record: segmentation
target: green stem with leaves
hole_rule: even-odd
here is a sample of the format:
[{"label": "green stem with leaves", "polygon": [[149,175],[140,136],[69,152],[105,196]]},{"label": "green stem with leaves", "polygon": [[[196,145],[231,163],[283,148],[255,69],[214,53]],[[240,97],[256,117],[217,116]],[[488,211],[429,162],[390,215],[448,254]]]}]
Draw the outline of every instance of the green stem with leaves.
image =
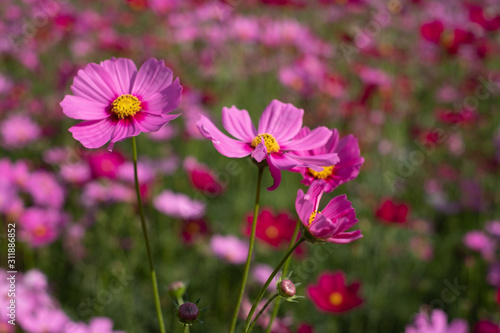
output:
[{"label": "green stem with leaves", "polygon": [[153,262],[152,257],[150,244],[146,226],[144,210],[141,196],[140,191],[138,176],[137,159],[137,150],[135,137],[132,137],[133,155],[134,174],[136,194],[137,196],[137,201],[141,224],[145,242],[150,269],[154,295],[155,299],[155,303],[157,315],[161,333],[166,333],[165,328],[160,302],[157,280]]},{"label": "green stem with leaves", "polygon": [[[275,304],[271,316],[266,332],[266,333],[270,333],[274,319],[276,318],[279,311],[280,306],[281,302],[280,298]],[[297,223],[289,245],[288,250],[290,250],[294,244],[295,240],[296,240],[300,230],[301,222],[297,220]],[[282,272],[282,276],[286,276],[288,272],[288,268],[291,260],[290,256],[286,261],[283,267]]]},{"label": "green stem with leaves", "polygon": [[304,236],[301,236],[293,246],[286,252],[284,256],[273,271],[268,279],[260,291],[252,306],[252,307],[247,317],[245,325],[243,332],[247,333],[249,330],[250,322],[255,312],[257,306],[263,297],[268,287],[281,268],[285,263],[289,257],[300,244],[306,240]]},{"label": "green stem with leaves", "polygon": [[236,325],[239,311],[243,297],[248,277],[252,255],[254,246],[256,230],[257,221],[259,209],[260,196],[262,176],[263,175],[264,167],[259,165],[258,169],[258,173],[256,193],[253,219],[250,240],[249,248],[246,262],[242,279],[242,282],[238,297],[238,299],[233,315],[229,332],[232,333],[234,332]]}]

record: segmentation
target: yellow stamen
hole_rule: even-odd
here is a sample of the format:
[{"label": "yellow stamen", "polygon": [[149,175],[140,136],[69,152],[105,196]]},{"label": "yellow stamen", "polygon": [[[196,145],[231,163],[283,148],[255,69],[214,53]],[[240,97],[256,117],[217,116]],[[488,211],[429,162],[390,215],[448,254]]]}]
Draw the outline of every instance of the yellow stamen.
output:
[{"label": "yellow stamen", "polygon": [[270,226],[266,228],[265,233],[265,234],[268,238],[273,239],[277,238],[279,234],[279,230],[274,226]]},{"label": "yellow stamen", "polygon": [[199,232],[200,230],[200,226],[195,222],[189,222],[186,229],[187,229],[188,233],[193,234],[195,234]]},{"label": "yellow stamen", "polygon": [[267,148],[267,152],[270,153],[278,152],[280,151],[280,147],[273,135],[265,133],[264,134],[260,134],[253,139],[251,143],[252,148],[253,147],[257,147],[264,139],[264,144]]},{"label": "yellow stamen", "polygon": [[318,179],[326,179],[333,174],[333,172],[335,168],[335,166],[329,166],[327,167],[323,167],[323,170],[319,172],[314,170],[310,168],[308,168],[308,172],[314,177]]},{"label": "yellow stamen", "polygon": [[343,301],[343,297],[341,293],[337,292],[332,292],[329,297],[329,301],[332,305],[336,306],[340,305]]},{"label": "yellow stamen", "polygon": [[129,94],[125,94],[120,96],[114,100],[111,106],[111,111],[119,117],[117,118],[124,119],[130,116],[134,116],[138,112],[142,110],[141,101],[136,97]]},{"label": "yellow stamen", "polygon": [[309,219],[308,224],[311,225],[315,218],[318,213],[322,213],[319,211],[313,211],[311,214],[311,215]]}]

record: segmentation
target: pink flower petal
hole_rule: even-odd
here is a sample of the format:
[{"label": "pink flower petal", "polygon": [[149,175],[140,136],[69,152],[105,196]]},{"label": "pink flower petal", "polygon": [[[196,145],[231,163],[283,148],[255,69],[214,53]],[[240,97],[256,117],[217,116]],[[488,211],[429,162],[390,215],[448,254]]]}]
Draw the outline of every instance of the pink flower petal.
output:
[{"label": "pink flower petal", "polygon": [[89,120],[97,120],[106,118],[110,115],[105,109],[110,105],[90,100],[82,97],[71,95],[66,95],[64,99],[60,104],[63,109],[63,113],[67,116],[74,119]]},{"label": "pink flower petal", "polygon": [[271,175],[273,178],[273,184],[272,186],[267,188],[268,192],[274,190],[279,187],[281,180],[281,171],[275,166],[274,161],[276,161],[274,159],[270,154],[267,159],[268,164]]},{"label": "pink flower petal", "polygon": [[259,134],[267,133],[272,135],[280,142],[286,141],[291,139],[296,135],[297,135],[302,127],[302,121],[304,110],[298,109],[291,104],[286,104],[276,100],[273,100],[265,109],[260,119],[258,129]]},{"label": "pink flower petal", "polygon": [[230,108],[224,107],[222,110],[222,122],[223,126],[231,135],[240,140],[250,142],[257,136],[257,132],[252,122],[247,110],[240,110],[233,106]]},{"label": "pink flower petal", "polygon": [[295,139],[285,144],[281,144],[281,150],[290,150],[292,151],[297,150],[309,150],[317,148],[323,146],[328,142],[332,135],[331,131],[325,127],[318,127],[312,131],[304,137],[300,139]]},{"label": "pink flower petal", "polygon": [[328,166],[335,165],[339,160],[338,156],[335,152],[330,154],[326,154],[313,156],[303,156],[288,154],[289,157],[299,162],[297,165],[302,164],[302,166],[307,167],[319,172],[323,170],[323,166]]},{"label": "pink flower petal", "polygon": [[90,63],[83,70],[79,70],[77,75],[74,79],[74,82],[71,88],[75,95],[104,104],[108,105],[119,95],[118,90],[114,85],[113,80],[107,71],[102,67],[94,63]]},{"label": "pink flower petal", "polygon": [[163,60],[157,60],[153,58],[150,58],[142,65],[137,74],[131,90],[132,94],[142,98],[142,100],[147,100],[156,93],[161,91],[166,88],[172,83],[173,75],[172,71],[167,67],[165,65]]},{"label": "pink flower petal", "polygon": [[360,230],[356,230],[351,232],[346,232],[340,233],[336,235],[333,237],[328,238],[327,241],[330,242],[340,244],[345,244],[354,241],[363,237]]},{"label": "pink flower petal", "polygon": [[117,59],[113,58],[101,62],[101,66],[107,71],[112,79],[119,95],[130,94],[134,76],[137,74],[137,68],[133,61],[129,59],[121,58]]},{"label": "pink flower petal", "polygon": [[140,127],[134,122],[133,118],[129,118],[123,119],[116,121],[114,130],[108,149],[111,151],[114,144],[115,143],[140,134]]},{"label": "pink flower petal", "polygon": [[201,116],[197,123],[197,126],[201,134],[206,138],[212,140],[214,147],[223,155],[232,158],[239,158],[247,156],[251,154],[252,150],[251,146],[247,143],[232,139],[228,137],[219,130],[209,119],[202,115]]},{"label": "pink flower petal", "polygon": [[173,83],[166,88],[149,97],[145,103],[145,110],[151,113],[159,115],[165,115],[177,108],[180,102],[182,94],[182,85],[181,87],[178,77]]},{"label": "pink flower petal", "polygon": [[155,132],[160,129],[170,121],[181,115],[179,114],[170,114],[162,116],[155,114],[151,114],[145,111],[141,111],[134,116],[133,119],[142,130],[144,132]]},{"label": "pink flower petal", "polygon": [[250,156],[258,162],[260,162],[266,157],[267,153],[267,149],[264,143],[262,142],[255,147],[255,148]]},{"label": "pink flower petal", "polygon": [[105,119],[99,120],[93,120],[85,121],[71,127],[69,130],[73,135],[74,138],[87,148],[98,148],[102,146],[111,139],[116,121],[110,117]]}]

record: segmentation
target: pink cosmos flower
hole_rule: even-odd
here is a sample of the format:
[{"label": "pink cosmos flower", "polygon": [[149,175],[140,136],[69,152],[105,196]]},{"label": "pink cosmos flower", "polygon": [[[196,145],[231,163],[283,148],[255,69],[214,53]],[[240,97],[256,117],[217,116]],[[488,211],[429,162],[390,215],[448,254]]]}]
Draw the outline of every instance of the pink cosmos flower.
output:
[{"label": "pink cosmos flower", "polygon": [[320,276],[316,285],[309,285],[307,288],[308,295],[317,307],[322,311],[334,313],[341,313],[346,312],[362,304],[363,301],[358,294],[361,284],[358,282],[354,282],[349,285],[346,284],[345,275],[341,270],[336,272],[323,272]]},{"label": "pink cosmos flower", "polygon": [[33,200],[36,204],[55,208],[60,208],[63,204],[65,199],[64,188],[59,184],[55,175],[46,171],[40,170],[32,173],[26,186],[26,191],[32,196]]},{"label": "pink cosmos flower", "polygon": [[84,69],[79,71],[71,87],[74,95],[67,95],[60,104],[65,115],[74,119],[80,119],[85,121],[70,128],[74,138],[79,141],[87,148],[99,148],[109,141],[108,149],[111,150],[115,142],[121,141],[144,132],[152,132],[157,131],[170,121],[179,116],[168,114],[177,107],[180,101],[182,88],[178,78],[173,82],[173,73],[162,61],[151,58],[144,63],[138,71],[132,60],[121,58],[117,59],[113,58],[99,64],[91,63]]},{"label": "pink cosmos flower", "polygon": [[193,200],[186,195],[181,193],[176,193],[166,190],[162,192],[154,199],[153,204],[156,209],[162,213],[175,218],[180,218],[186,220],[192,219],[196,219],[201,217],[205,214],[205,210],[206,206],[203,202],[197,200]]},{"label": "pink cosmos flower", "polygon": [[57,211],[53,210],[48,210],[37,208],[27,208],[20,218],[21,229],[20,232],[21,239],[29,243],[33,247],[40,247],[54,242],[57,238],[66,220],[65,216]]},{"label": "pink cosmos flower", "polygon": [[198,162],[196,158],[192,156],[188,156],[184,161],[183,165],[192,186],[199,190],[205,195],[216,196],[220,194],[225,190],[224,185],[219,179],[213,170],[204,164]]},{"label": "pink cosmos flower", "polygon": [[245,262],[247,258],[248,250],[248,243],[232,235],[225,236],[219,235],[214,235],[210,241],[210,246],[215,256],[224,260],[229,263],[236,264],[241,264]]},{"label": "pink cosmos flower", "polygon": [[41,134],[41,129],[32,119],[25,115],[12,115],[0,124],[1,145],[7,149],[17,149],[22,148],[40,138]]},{"label": "pink cosmos flower", "polygon": [[[314,156],[331,153],[337,154],[339,159],[338,163],[328,166],[323,167],[320,172],[310,168],[301,167],[295,169],[302,174],[303,178],[302,183],[308,186],[318,179],[322,179],[326,181],[327,185],[324,191],[330,192],[340,185],[357,177],[362,164],[364,163],[364,159],[360,155],[360,151],[357,140],[353,135],[349,135],[339,140],[339,135],[337,129],[332,129],[328,142],[323,146],[312,150],[295,152],[297,155],[306,156]],[[294,139],[300,139],[306,136],[311,132],[309,128],[304,127]]]},{"label": "pink cosmos flower", "polygon": [[413,324],[409,326],[407,326],[405,332],[408,333],[468,333],[468,325],[466,321],[462,319],[456,319],[452,321],[448,326],[447,321],[447,315],[443,311],[439,309],[434,309],[430,315],[425,312],[421,312],[415,316],[415,320]]},{"label": "pink cosmos flower", "polygon": [[302,156],[290,153],[294,151],[316,149],[326,144],[329,138],[329,130],[325,127],[319,127],[300,139],[294,139],[302,127],[303,110],[276,100],[273,100],[265,109],[260,119],[258,129],[254,127],[247,110],[238,110],[235,106],[222,109],[222,123],[224,128],[237,139],[230,138],[223,134],[206,116],[201,116],[197,124],[199,130],[205,138],[212,140],[214,146],[222,155],[233,158],[242,158],[250,155],[257,163],[266,160],[275,183],[268,190],[274,190],[279,186],[281,179],[281,170],[289,170],[298,166],[307,167],[319,172],[324,169],[319,165],[335,165],[339,160],[336,153],[312,156]]},{"label": "pink cosmos flower", "polygon": [[351,207],[351,202],[347,200],[346,195],[337,196],[330,201],[321,212],[319,209],[319,203],[327,185],[327,183],[323,180],[313,182],[306,195],[301,189],[298,191],[295,206],[298,214],[303,224],[305,231],[305,235],[309,241],[316,242],[329,242],[342,244],[349,243],[363,237],[360,230],[346,232],[359,221],[356,219],[355,210]]},{"label": "pink cosmos flower", "polygon": [[480,252],[485,260],[493,260],[495,256],[496,246],[496,242],[485,233],[478,230],[468,232],[464,237],[463,240],[465,246],[472,250]]}]

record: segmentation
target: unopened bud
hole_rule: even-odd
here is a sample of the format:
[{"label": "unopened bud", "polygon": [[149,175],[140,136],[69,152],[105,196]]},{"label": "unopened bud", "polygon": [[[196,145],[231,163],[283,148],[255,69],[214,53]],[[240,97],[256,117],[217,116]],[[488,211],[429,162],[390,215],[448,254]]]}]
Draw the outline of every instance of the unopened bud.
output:
[{"label": "unopened bud", "polygon": [[176,282],[172,282],[168,287],[168,289],[171,295],[175,300],[182,299],[183,296],[186,291],[186,285],[181,281],[174,281]]},{"label": "unopened bud", "polygon": [[296,291],[296,287],[292,281],[288,279],[285,279],[280,282],[279,281],[278,288],[279,292],[282,297],[289,298],[295,296]]},{"label": "unopened bud", "polygon": [[197,319],[199,312],[199,310],[195,303],[188,302],[181,305],[180,306],[178,310],[178,318],[179,318],[181,322],[188,323],[192,322]]}]

